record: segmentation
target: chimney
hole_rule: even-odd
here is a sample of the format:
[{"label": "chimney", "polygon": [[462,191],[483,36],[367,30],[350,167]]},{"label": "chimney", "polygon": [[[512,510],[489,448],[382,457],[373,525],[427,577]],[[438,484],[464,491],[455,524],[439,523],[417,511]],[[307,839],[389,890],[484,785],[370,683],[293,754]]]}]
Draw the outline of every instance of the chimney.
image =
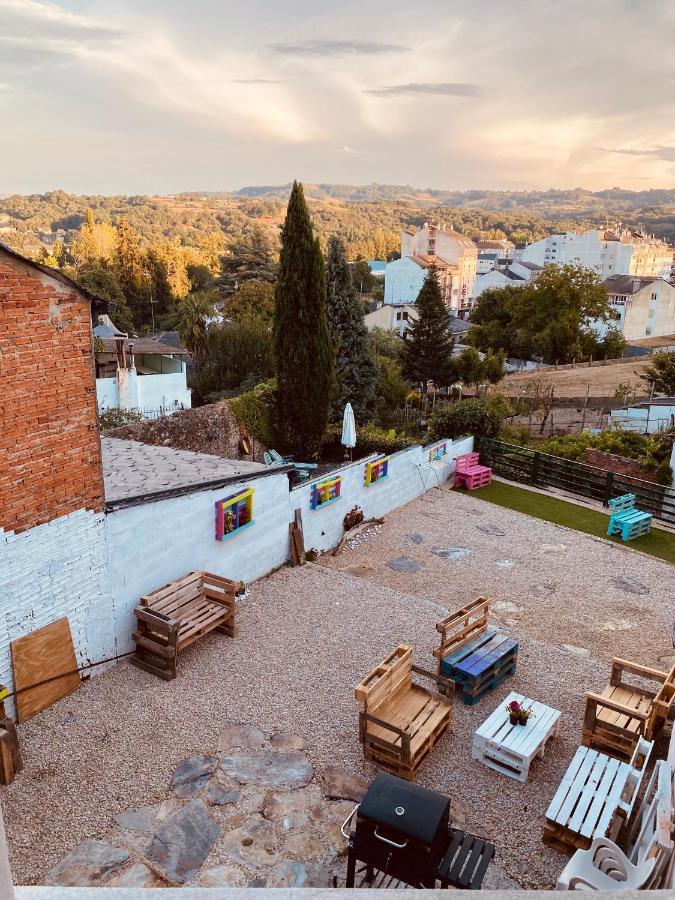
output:
[{"label": "chimney", "polygon": [[125,337],[115,337],[115,345],[118,369],[123,369],[124,371],[127,367],[125,345]]}]

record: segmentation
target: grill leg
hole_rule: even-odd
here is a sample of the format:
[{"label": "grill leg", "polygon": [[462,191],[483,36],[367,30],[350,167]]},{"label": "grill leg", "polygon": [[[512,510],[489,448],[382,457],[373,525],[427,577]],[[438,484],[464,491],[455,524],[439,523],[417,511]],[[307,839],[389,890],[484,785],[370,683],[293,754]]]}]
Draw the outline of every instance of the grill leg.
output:
[{"label": "grill leg", "polygon": [[355,854],[352,848],[350,848],[348,854],[348,860],[346,882],[346,888],[354,888],[355,880],[355,875],[356,859]]}]

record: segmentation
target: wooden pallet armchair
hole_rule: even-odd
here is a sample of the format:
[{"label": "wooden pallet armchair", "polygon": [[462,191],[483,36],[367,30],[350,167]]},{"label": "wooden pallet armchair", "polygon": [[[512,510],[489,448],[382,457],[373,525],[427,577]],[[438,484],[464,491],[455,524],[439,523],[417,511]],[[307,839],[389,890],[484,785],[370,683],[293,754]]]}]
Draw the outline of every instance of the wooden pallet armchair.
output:
[{"label": "wooden pallet armchair", "polygon": [[178,653],[207,633],[215,630],[231,637],[236,637],[235,615],[237,583],[205,571],[197,571],[164,586],[141,598],[140,604],[134,611],[137,620],[137,627],[132,636],[136,644],[136,652],[131,660],[134,665],[166,680],[175,679],[177,672],[177,657]]},{"label": "wooden pallet armchair", "polygon": [[[585,746],[604,751],[623,759],[630,759],[640,736],[652,742],[657,737],[668,717],[669,712],[675,698],[675,665],[668,673],[616,658],[612,660],[612,667],[609,685],[599,694],[587,692],[582,737],[582,742]],[[624,673],[635,675],[643,681],[652,681],[658,685],[656,691],[624,682]]]},{"label": "wooden pallet armchair", "polygon": [[479,464],[479,454],[475,452],[456,457],[454,487],[459,487],[464,486],[471,491],[490,484],[492,480],[492,468]]},{"label": "wooden pallet armchair", "polygon": [[464,705],[472,705],[478,702],[485,693],[497,686],[509,675],[515,672],[519,646],[516,641],[501,634],[488,626],[490,600],[480,596],[437,623],[435,628],[441,635],[439,647],[432,652],[438,661],[438,677],[444,679],[450,679],[460,686]]},{"label": "wooden pallet armchair", "polygon": [[412,663],[412,647],[403,643],[356,687],[355,697],[363,706],[359,719],[359,737],[364,749],[364,756],[396,775],[407,780],[413,780],[419,766],[451,726],[453,682],[440,678],[450,700],[413,683],[413,672],[433,680],[435,676]]}]

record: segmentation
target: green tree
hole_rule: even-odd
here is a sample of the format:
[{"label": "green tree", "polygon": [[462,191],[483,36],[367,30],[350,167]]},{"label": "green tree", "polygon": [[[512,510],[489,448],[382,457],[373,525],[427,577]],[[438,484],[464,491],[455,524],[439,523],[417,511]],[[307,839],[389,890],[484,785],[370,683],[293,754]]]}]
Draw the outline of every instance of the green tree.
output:
[{"label": "green tree", "polygon": [[342,416],[345,403],[351,402],[356,418],[361,422],[369,421],[375,411],[375,387],[377,376],[376,368],[370,353],[368,332],[364,321],[363,308],[358,298],[351,278],[344,245],[340,239],[334,236],[329,239],[326,264],[327,304],[327,317],[335,354],[335,368],[339,393],[333,405],[332,417],[335,421]]},{"label": "green tree", "polygon": [[504,417],[513,411],[505,409],[502,401],[487,397],[476,397],[448,404],[438,404],[429,418],[430,440],[470,435],[494,438],[499,434]]},{"label": "green tree", "polygon": [[210,289],[213,285],[214,279],[209,265],[205,264],[191,264],[186,267],[186,272],[190,285],[190,293]]},{"label": "green tree", "polygon": [[278,434],[281,446],[311,457],[318,453],[327,423],[329,408],[335,391],[334,358],[326,314],[326,289],[324,264],[318,240],[314,236],[302,186],[294,181],[283,228],[278,279],[276,283],[273,331],[278,395]]},{"label": "green tree", "polygon": [[206,353],[208,337],[208,321],[214,314],[211,294],[207,292],[200,292],[190,295],[181,301],[178,322],[178,330],[182,345],[192,354],[197,370],[201,367]]},{"label": "green tree", "polygon": [[271,327],[274,309],[274,286],[267,281],[255,278],[245,282],[228,298],[225,308],[225,313],[228,318],[240,322],[256,323],[265,327]]},{"label": "green tree", "polygon": [[667,353],[655,353],[651,358],[651,364],[646,367],[640,377],[649,387],[654,389],[655,392],[669,396],[675,395],[675,352]]},{"label": "green tree", "polygon": [[84,266],[94,264],[98,265],[111,263],[114,257],[118,238],[117,231],[112,225],[105,223],[96,223],[93,211],[88,207],[85,212],[85,220],[80,229],[78,235],[72,242],[70,246],[70,252],[77,270]]},{"label": "green tree", "polygon": [[256,385],[272,377],[274,373],[274,356],[271,329],[261,328],[255,323],[247,322],[208,328],[205,350],[194,383],[198,396],[205,400],[211,400],[220,395]]},{"label": "green tree", "polygon": [[468,347],[463,349],[460,353],[454,360],[456,375],[465,385],[477,385],[483,381],[483,367],[481,357],[478,351],[472,347]]},{"label": "green tree", "polygon": [[358,256],[351,266],[351,279],[354,287],[359,294],[366,293],[370,293],[377,285],[377,280],[372,274],[367,260],[362,256]]},{"label": "green tree", "polygon": [[138,237],[126,220],[120,220],[117,232],[117,240],[113,268],[117,281],[124,295],[131,312],[136,327],[140,329],[150,321],[149,310],[145,308],[147,293],[144,283],[143,262],[143,256]]},{"label": "green tree", "polygon": [[256,222],[242,234],[233,239],[221,259],[221,273],[219,282],[222,293],[229,296],[245,282],[252,279],[260,279],[273,283],[276,277],[277,269],[278,246],[273,233]]},{"label": "green tree", "polygon": [[120,286],[113,272],[102,266],[93,265],[84,269],[79,273],[78,282],[104,299],[108,301],[110,317],[118,329],[129,334],[133,334],[134,326],[132,315]]},{"label": "green tree", "polygon": [[406,332],[404,341],[403,370],[405,376],[415,383],[419,383],[426,395],[429,381],[433,381],[436,386],[446,386],[452,382],[455,370],[452,359],[453,339],[450,328],[448,311],[443,301],[436,270],[433,265],[429,270],[416,301],[417,318]]}]

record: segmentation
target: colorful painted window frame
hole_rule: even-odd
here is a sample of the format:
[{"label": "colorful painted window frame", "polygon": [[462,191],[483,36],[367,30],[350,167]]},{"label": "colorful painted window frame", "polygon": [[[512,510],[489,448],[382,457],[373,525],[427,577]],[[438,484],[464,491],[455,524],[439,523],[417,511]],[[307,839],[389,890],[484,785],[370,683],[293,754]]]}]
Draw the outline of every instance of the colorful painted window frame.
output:
[{"label": "colorful painted window frame", "polygon": [[447,455],[447,442],[442,442],[438,444],[431,447],[428,452],[428,460],[431,464],[431,462],[440,460],[443,456]]},{"label": "colorful painted window frame", "polygon": [[387,456],[382,456],[365,464],[365,472],[364,485],[369,486],[383,480],[388,477],[388,465],[391,457]]},{"label": "colorful painted window frame", "polygon": [[215,502],[216,515],[215,536],[217,541],[222,541],[250,526],[254,523],[253,514],[253,495],[256,489],[252,488],[240,493]]},{"label": "colorful painted window frame", "polygon": [[321,508],[331,503],[341,499],[342,475],[335,478],[315,483],[312,488],[310,503],[310,509],[315,510]]}]

